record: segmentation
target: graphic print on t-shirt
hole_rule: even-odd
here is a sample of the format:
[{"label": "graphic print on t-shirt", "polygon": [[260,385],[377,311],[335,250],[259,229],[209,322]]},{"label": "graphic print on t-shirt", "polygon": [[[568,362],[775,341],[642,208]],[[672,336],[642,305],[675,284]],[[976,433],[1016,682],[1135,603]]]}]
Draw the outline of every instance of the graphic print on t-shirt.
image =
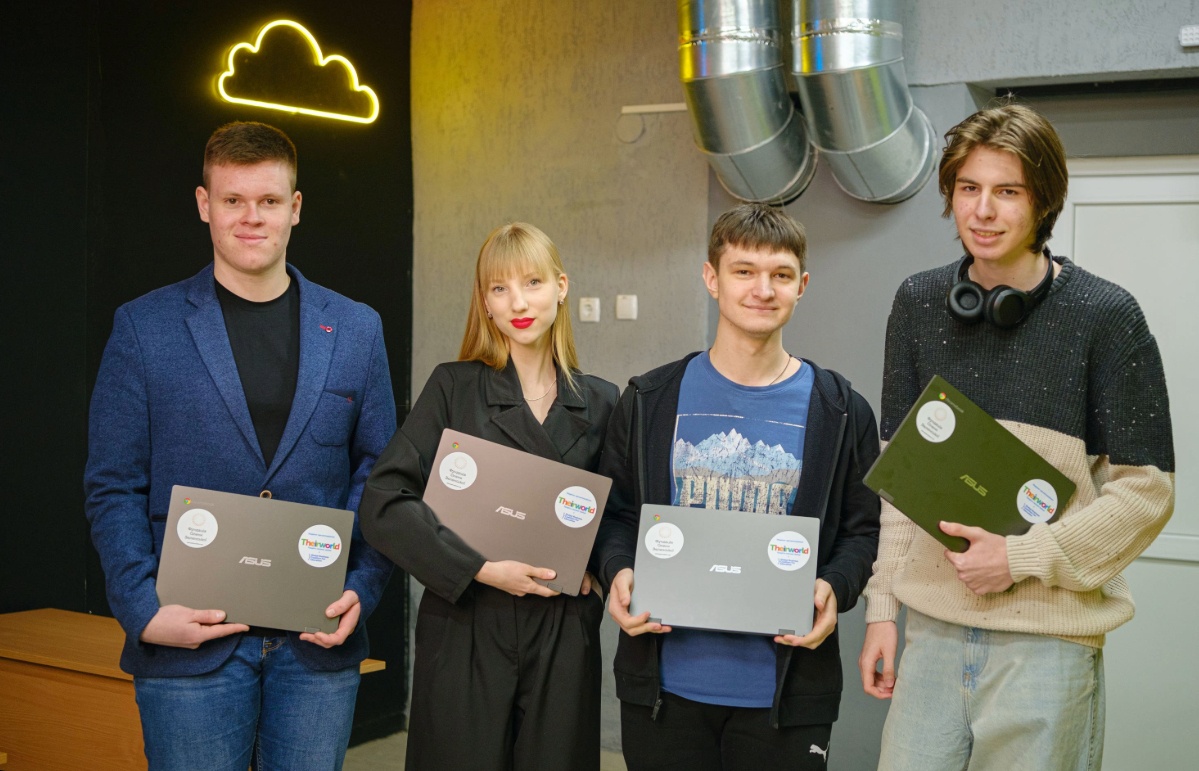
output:
[{"label": "graphic print on t-shirt", "polygon": [[787,449],[803,447],[804,425],[738,415],[703,413],[680,413],[677,418],[672,461],[675,505],[785,515],[794,504],[803,460]]}]

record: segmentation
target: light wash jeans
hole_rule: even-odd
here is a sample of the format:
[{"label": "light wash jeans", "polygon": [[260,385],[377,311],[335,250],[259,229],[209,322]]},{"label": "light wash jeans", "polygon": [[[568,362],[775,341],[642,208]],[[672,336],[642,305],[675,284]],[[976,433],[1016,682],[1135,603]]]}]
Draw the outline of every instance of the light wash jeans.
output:
[{"label": "light wash jeans", "polygon": [[329,673],[311,670],[297,660],[287,637],[243,636],[231,657],[217,671],[197,676],[162,678],[139,677],[134,680],[150,771],[247,771],[257,742],[257,771],[335,771],[341,769],[349,738],[360,675],[357,666]]},{"label": "light wash jeans", "polygon": [[1053,637],[979,629],[943,622],[908,609],[905,642],[894,693],[883,733],[879,771],[1039,771],[1089,771],[1101,768],[1104,727],[1104,691],[1102,651]]}]

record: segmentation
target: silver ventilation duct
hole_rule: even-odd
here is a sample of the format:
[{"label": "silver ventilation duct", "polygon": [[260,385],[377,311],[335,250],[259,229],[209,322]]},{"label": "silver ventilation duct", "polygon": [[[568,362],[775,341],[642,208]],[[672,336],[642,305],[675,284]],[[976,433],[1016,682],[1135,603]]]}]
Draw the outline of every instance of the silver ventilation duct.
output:
[{"label": "silver ventilation duct", "polygon": [[726,190],[744,201],[785,202],[803,193],[816,169],[816,157],[809,142],[824,155],[839,185],[850,195],[869,202],[896,203],[916,194],[935,168],[937,138],[928,120],[912,102],[903,65],[901,24],[896,0],[793,0],[793,65],[804,115],[802,121],[790,99],[783,69],[778,0],[679,0],[680,72],[697,142]]},{"label": "silver ventilation duct", "polygon": [[806,138],[805,127],[788,93],[782,54],[782,41],[777,0],[679,0],[680,48],[680,72],[698,146],[706,154],[722,185],[734,196],[748,201],[785,202],[803,193],[816,169],[815,156]]},{"label": "silver ventilation duct", "polygon": [[792,67],[811,140],[828,162],[838,184],[851,196],[869,202],[894,203],[907,199],[919,191],[933,171],[938,140],[928,119],[912,102],[903,65],[902,34],[898,4],[895,0],[793,0],[794,19]]}]

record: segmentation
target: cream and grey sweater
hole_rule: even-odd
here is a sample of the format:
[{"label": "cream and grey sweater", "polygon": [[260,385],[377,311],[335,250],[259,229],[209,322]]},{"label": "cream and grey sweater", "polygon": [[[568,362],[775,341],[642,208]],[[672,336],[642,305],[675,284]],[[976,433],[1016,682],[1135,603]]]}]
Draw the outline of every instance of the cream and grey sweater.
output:
[{"label": "cream and grey sweater", "polygon": [[942,545],[884,501],[878,559],[866,592],[866,622],[895,620],[901,603],[929,616],[965,626],[1049,635],[1096,647],[1102,647],[1106,633],[1131,619],[1135,607],[1121,571],[1149,546],[1172,514],[1174,503],[1174,454],[1166,385],[1158,347],[1135,300],[1125,290],[1082,269],[1063,257],[1054,257],[1063,266],[1048,295],[1023,324],[1007,331],[983,323],[968,327],[949,316],[944,298],[955,277],[956,264],[913,275],[899,287],[888,323],[882,404],[881,438],[888,442],[932,375],[940,374],[1076,483],[1077,491],[1056,523],[1035,525],[1024,535],[1006,537],[1009,568],[1015,584],[1010,591],[976,596],[957,578]]}]

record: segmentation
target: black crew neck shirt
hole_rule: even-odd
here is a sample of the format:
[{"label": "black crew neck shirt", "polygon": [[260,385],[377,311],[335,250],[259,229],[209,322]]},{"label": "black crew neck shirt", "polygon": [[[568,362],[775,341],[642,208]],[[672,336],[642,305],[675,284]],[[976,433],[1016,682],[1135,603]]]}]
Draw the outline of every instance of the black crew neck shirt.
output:
[{"label": "black crew neck shirt", "polygon": [[268,302],[254,302],[241,298],[214,280],[230,344],[256,434],[265,463],[269,467],[277,449],[290,414],[298,376],[299,352],[299,292],[297,282],[293,279],[283,294]]}]

